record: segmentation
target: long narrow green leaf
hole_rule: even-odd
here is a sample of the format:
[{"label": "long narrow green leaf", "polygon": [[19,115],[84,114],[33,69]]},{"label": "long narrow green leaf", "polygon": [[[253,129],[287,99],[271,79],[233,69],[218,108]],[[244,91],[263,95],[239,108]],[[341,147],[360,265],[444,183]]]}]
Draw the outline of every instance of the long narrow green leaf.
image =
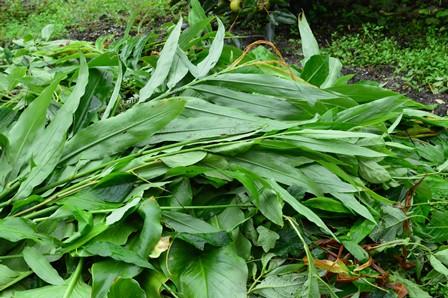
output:
[{"label": "long narrow green leaf", "polygon": [[77,134],[66,143],[63,154],[62,162],[67,163],[72,163],[82,159],[92,160],[102,158],[122,151],[147,139],[156,132],[162,128],[177,116],[184,108],[185,102],[176,98],[172,98],[161,101],[145,103],[136,105],[129,110],[119,115],[94,124]]},{"label": "long narrow green leaf", "polygon": [[30,161],[31,154],[33,146],[43,130],[45,124],[47,109],[52,98],[53,94],[63,77],[60,75],[53,79],[52,84],[45,88],[42,92],[22,113],[19,119],[9,132],[7,136],[9,140],[11,151],[11,156],[10,163],[13,167],[12,172],[0,171],[0,184],[4,184],[6,179],[10,176],[10,180],[14,179],[19,173],[24,165]]},{"label": "long narrow green leaf", "polygon": [[35,147],[33,157],[35,165],[24,181],[20,185],[20,187],[14,198],[16,200],[21,199],[27,196],[32,192],[33,188],[43,182],[54,169],[58,163],[61,157],[64,144],[66,140],[66,134],[72,123],[73,119],[73,115],[77,110],[81,97],[85,94],[85,89],[88,83],[89,75],[87,64],[85,58],[81,55],[81,64],[78,79],[76,86],[68,99],[60,109],[52,121],[45,130]]},{"label": "long narrow green leaf", "polygon": [[198,70],[198,74],[197,78],[202,78],[206,76],[209,72],[217,63],[221,55],[223,49],[224,43],[224,39],[225,31],[223,23],[217,18],[218,25],[218,29],[215,37],[210,48],[209,49],[209,53],[204,60],[200,62],[197,66]]},{"label": "long narrow green leaf", "polygon": [[311,118],[309,114],[289,103],[277,97],[254,94],[234,90],[217,86],[212,86],[203,84],[199,84],[192,87],[200,96],[202,98],[219,105],[236,108],[248,113],[279,120],[302,120]]},{"label": "long narrow green leaf", "polygon": [[304,56],[304,60],[302,64],[305,64],[312,56],[320,54],[319,53],[319,47],[317,41],[314,36],[314,35],[311,30],[306,18],[304,14],[303,13],[299,16],[298,21],[298,25],[300,34],[302,41],[302,48]]},{"label": "long narrow green leaf", "polygon": [[277,192],[280,197],[300,214],[304,216],[308,220],[312,222],[321,228],[325,231],[335,239],[337,238],[325,224],[320,217],[315,214],[312,210],[302,204],[287,191],[276,182],[270,178],[269,183],[273,190]]},{"label": "long narrow green leaf", "polygon": [[182,19],[180,19],[168,38],[161,52],[155,69],[151,75],[150,79],[143,88],[139,91],[139,103],[144,102],[149,99],[157,87],[159,87],[164,82],[168,75],[171,67],[176,50],[178,46],[178,42],[181,30],[182,23]]},{"label": "long narrow green leaf", "polygon": [[299,81],[295,81],[264,74],[240,73],[234,73],[232,74],[224,74],[212,77],[206,81],[209,84],[221,86],[242,91],[281,97],[287,99],[299,99],[307,101],[310,105],[314,105],[319,100],[337,98],[339,97],[332,93],[325,91],[313,86]]},{"label": "long narrow green leaf", "polygon": [[121,86],[123,79],[123,66],[121,61],[118,57],[117,59],[118,63],[118,72],[117,81],[115,82],[115,86],[112,94],[110,98],[107,106],[106,109],[103,114],[101,119],[103,120],[108,118],[109,117],[116,106],[119,98],[119,94]]}]

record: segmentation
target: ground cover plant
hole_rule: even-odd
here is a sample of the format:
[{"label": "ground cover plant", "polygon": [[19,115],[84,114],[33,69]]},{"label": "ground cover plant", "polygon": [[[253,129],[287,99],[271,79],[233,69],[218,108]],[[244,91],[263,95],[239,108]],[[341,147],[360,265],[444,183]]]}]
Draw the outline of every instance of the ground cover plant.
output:
[{"label": "ground cover plant", "polygon": [[177,11],[177,7],[183,5],[182,1],[178,1],[176,5],[170,5],[169,1],[156,0],[152,1],[135,0],[127,1],[107,0],[85,1],[73,0],[65,1],[31,0],[27,1],[17,0],[5,0],[0,3],[0,41],[6,41],[31,34],[37,36],[46,25],[51,24],[55,25],[52,37],[63,38],[71,34],[77,34],[81,35],[85,32],[95,32],[100,35],[122,33],[130,19],[134,19],[135,31],[144,30],[170,15]]},{"label": "ground cover plant", "polygon": [[253,44],[244,52],[231,45],[233,38],[218,19],[207,17],[197,1],[193,1],[187,29],[182,30],[182,20],[172,25],[163,42],[153,33],[110,41],[107,36],[92,42],[61,40],[50,41],[51,26],[45,28],[39,39],[21,39],[0,50],[1,65],[0,154],[0,289],[2,297],[294,297],[357,297],[364,295],[387,297],[442,297],[448,293],[448,231],[446,227],[448,184],[446,178],[448,166],[447,130],[448,120],[425,111],[430,108],[394,92],[366,84],[347,84],[349,77],[340,77],[341,64],[337,59],[322,55],[304,17],[299,23],[305,57],[301,65],[286,65],[277,49],[264,40]]}]

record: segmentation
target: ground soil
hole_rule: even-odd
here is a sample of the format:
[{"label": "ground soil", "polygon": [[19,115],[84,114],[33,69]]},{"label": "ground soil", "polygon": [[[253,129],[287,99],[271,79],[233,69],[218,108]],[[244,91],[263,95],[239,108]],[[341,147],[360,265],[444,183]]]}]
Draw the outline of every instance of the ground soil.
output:
[{"label": "ground soil", "polygon": [[[406,82],[402,80],[400,75],[395,73],[395,67],[388,65],[371,67],[348,66],[344,66],[342,70],[343,74],[355,74],[350,82],[353,83],[364,80],[377,82],[383,87],[401,93],[414,100],[424,104],[437,104],[438,106],[432,112],[441,116],[448,116],[448,93],[435,95],[429,89],[416,90],[410,87]],[[275,44],[282,54],[287,62],[291,64],[300,65],[300,61],[303,57],[299,54],[301,53],[298,43],[294,41],[299,39],[298,35],[291,32],[288,27],[280,27],[274,41]],[[99,37],[103,35],[113,34],[118,37],[123,35],[125,28],[112,25],[105,19],[99,24],[94,24],[89,30],[79,31],[75,28],[70,28],[70,38],[81,40],[87,40],[94,41]],[[314,27],[314,33],[321,47],[324,47],[332,42],[332,34],[336,25],[337,20],[329,18],[320,20],[320,23],[327,25]],[[244,46],[256,40],[263,39],[263,32],[245,29],[236,29],[231,30],[233,34],[247,37],[241,40]],[[343,24],[348,28],[344,32],[350,34],[356,31],[356,24]]]}]

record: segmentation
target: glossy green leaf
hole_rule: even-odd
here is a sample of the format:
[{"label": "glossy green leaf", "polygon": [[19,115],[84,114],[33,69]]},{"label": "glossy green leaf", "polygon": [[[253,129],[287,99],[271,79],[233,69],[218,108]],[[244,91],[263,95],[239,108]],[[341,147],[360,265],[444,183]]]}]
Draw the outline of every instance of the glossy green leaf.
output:
[{"label": "glossy green leaf", "polygon": [[167,267],[170,273],[169,277],[177,287],[179,292],[183,293],[184,297],[246,297],[246,283],[248,271],[245,263],[229,245],[221,248],[215,248],[209,247],[203,252],[196,250],[191,246],[180,241],[175,241],[170,249],[168,258]]}]

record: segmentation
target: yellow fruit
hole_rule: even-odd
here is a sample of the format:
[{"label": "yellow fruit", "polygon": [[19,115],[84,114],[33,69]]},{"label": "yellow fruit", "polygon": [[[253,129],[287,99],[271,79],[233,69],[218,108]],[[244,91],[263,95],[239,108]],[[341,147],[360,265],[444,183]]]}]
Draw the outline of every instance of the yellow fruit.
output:
[{"label": "yellow fruit", "polygon": [[239,12],[240,8],[241,0],[231,0],[230,5],[230,9],[234,12],[236,13]]}]

